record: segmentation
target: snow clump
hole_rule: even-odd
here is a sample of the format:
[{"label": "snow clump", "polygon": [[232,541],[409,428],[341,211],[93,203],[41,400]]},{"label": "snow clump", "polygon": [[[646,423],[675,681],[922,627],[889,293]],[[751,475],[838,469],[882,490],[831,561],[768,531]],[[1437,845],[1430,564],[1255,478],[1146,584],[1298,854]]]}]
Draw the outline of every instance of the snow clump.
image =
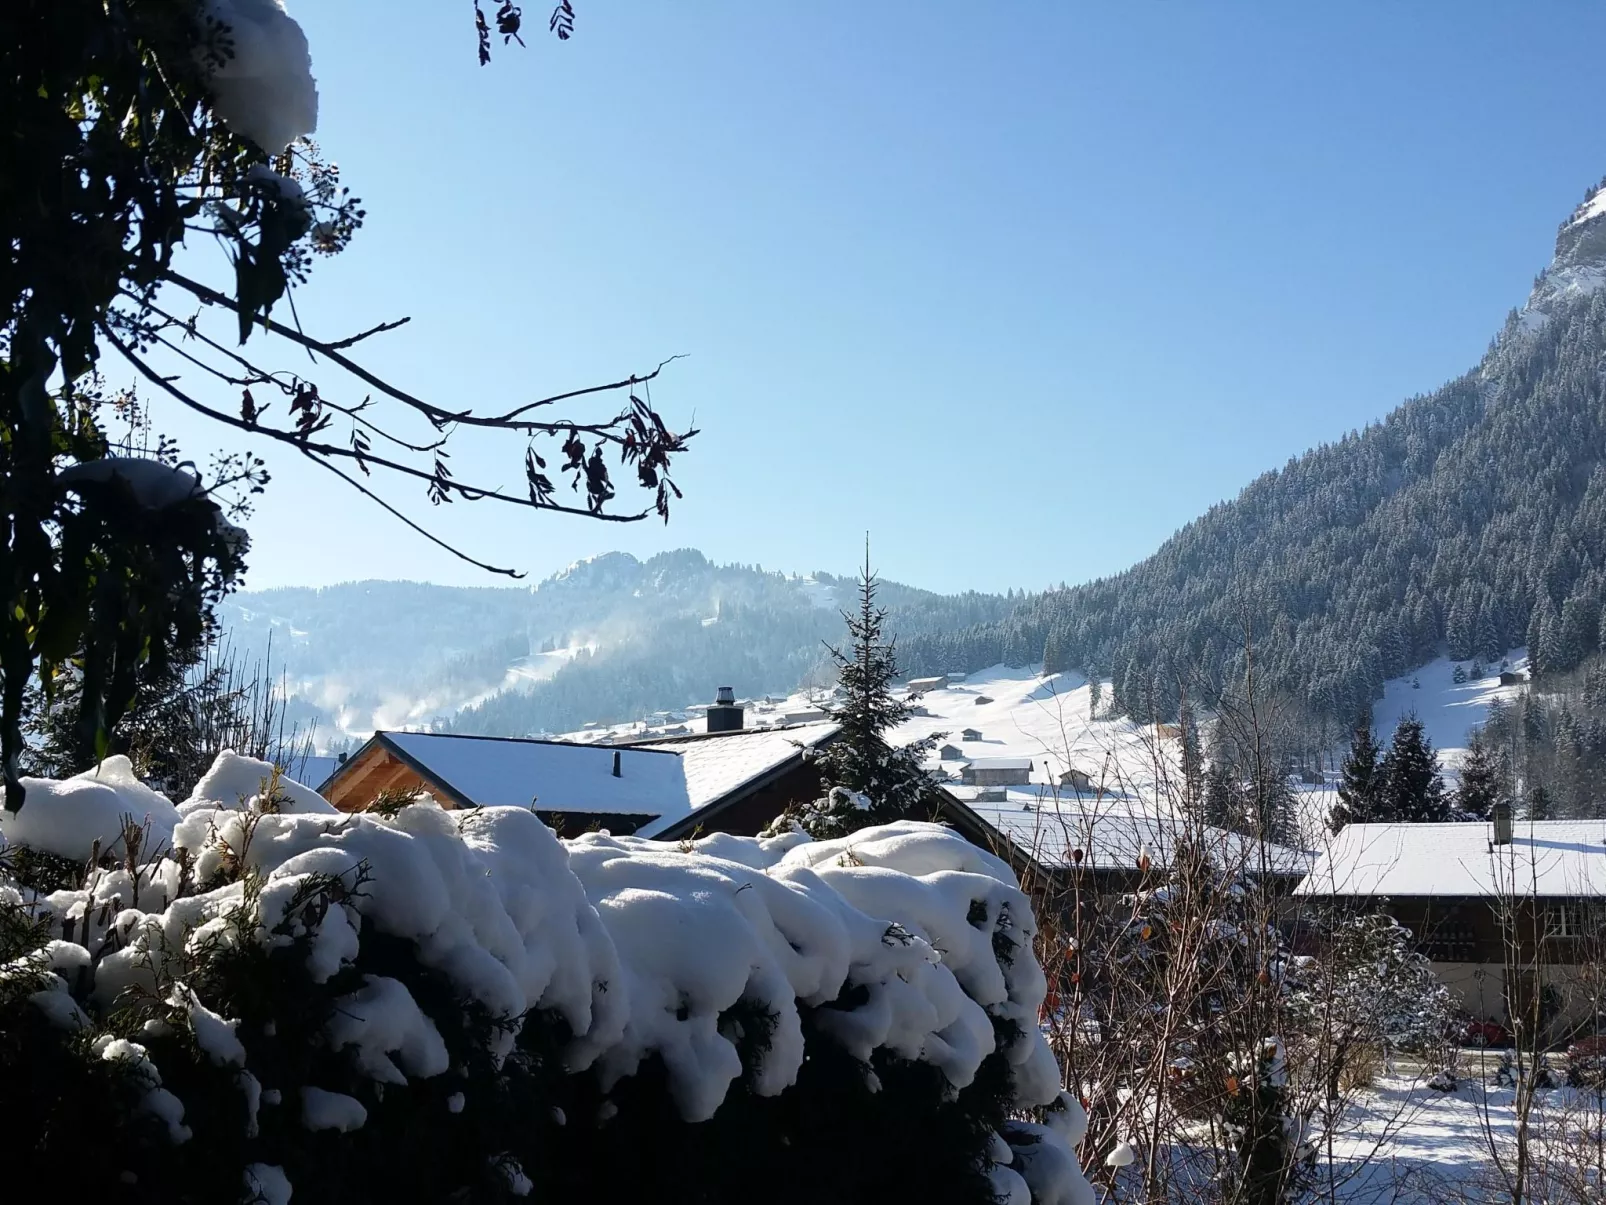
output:
[{"label": "snow clump", "polygon": [[298,138],[313,133],[317,126],[318,98],[305,31],[286,11],[281,0],[203,0],[203,14],[220,29],[204,62],[211,68],[210,82],[216,113],[232,131],[253,143],[270,155],[277,155]]}]

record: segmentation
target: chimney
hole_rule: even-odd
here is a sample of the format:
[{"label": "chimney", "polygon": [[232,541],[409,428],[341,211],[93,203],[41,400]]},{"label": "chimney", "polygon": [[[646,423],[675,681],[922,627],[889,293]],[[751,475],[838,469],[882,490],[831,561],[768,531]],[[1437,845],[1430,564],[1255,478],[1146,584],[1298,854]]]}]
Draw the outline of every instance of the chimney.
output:
[{"label": "chimney", "polygon": [[622,776],[621,765],[621,752],[616,749],[613,751],[612,766],[612,776],[617,778]]},{"label": "chimney", "polygon": [[1509,845],[1513,841],[1512,809],[1510,802],[1502,800],[1494,805],[1492,809],[1493,836],[1492,845]]},{"label": "chimney", "polygon": [[719,686],[717,691],[715,704],[707,710],[707,732],[712,733],[730,732],[741,730],[744,725],[744,709],[736,704],[733,689],[728,686]]}]

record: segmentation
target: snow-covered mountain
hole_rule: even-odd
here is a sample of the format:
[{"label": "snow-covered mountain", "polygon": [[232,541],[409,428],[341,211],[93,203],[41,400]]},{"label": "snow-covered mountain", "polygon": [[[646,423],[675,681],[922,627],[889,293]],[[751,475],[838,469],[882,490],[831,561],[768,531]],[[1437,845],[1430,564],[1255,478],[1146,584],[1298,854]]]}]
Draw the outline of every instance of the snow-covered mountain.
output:
[{"label": "snow-covered mountain", "polygon": [[1497,660],[1514,647],[1527,646],[1543,674],[1568,672],[1606,651],[1606,247],[1606,187],[1596,187],[1560,226],[1552,259],[1522,310],[1513,309],[1481,363],[1433,392],[1410,399],[1380,421],[1289,461],[1179,530],[1153,554],[1118,575],[1030,598],[1000,622],[908,641],[905,667],[919,673],[1041,661],[1050,669],[1092,670],[1109,677],[1123,706],[1150,719],[1174,717],[1184,688],[1197,703],[1243,680],[1251,655],[1260,688],[1298,703],[1312,728],[1325,719],[1344,730],[1377,700],[1384,684],[1443,656]]},{"label": "snow-covered mountain", "polygon": [[[744,694],[791,691],[818,666],[824,640],[839,641],[844,633],[838,607],[853,604],[855,582],[829,574],[789,575],[743,565],[715,565],[695,550],[678,550],[644,560],[616,552],[579,562],[530,588],[461,588],[383,581],[242,593],[226,602],[221,617],[231,643],[253,661],[271,657],[275,678],[282,675],[295,717],[318,726],[320,741],[362,736],[375,729],[447,723],[462,730],[508,735],[575,728],[585,722],[622,720],[711,698],[717,685],[731,685]],[[1008,598],[978,594],[943,596],[889,582],[880,588],[896,631],[912,635],[997,619],[1013,604]]]}]

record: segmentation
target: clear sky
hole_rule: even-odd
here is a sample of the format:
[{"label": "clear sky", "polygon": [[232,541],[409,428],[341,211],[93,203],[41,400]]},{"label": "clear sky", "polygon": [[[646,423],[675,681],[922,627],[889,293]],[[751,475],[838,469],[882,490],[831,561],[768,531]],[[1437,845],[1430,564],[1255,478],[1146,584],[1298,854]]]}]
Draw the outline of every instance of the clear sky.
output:
[{"label": "clear sky", "polygon": [[[288,0],[310,37],[321,97],[319,139],[370,211],[358,241],[296,296],[307,327],[340,334],[406,313],[414,322],[366,356],[399,382],[446,405],[491,407],[621,376],[682,352],[653,395],[670,419],[703,428],[677,476],[687,495],[666,527],[599,525],[465,503],[434,512],[419,493],[393,495],[472,551],[543,576],[584,555],[695,546],[714,558],[794,571],[851,569],[867,528],[884,575],[937,589],[1036,587],[1117,572],[1260,473],[1470,368],[1549,257],[1556,227],[1606,169],[1599,69],[1606,5],[1591,3],[1223,3],[1183,0],[987,5],[901,0],[857,4],[577,0],[577,36],[563,44],[545,34],[546,5],[528,4],[529,41],[478,67],[467,0]],[[312,467],[268,449],[275,480],[253,523],[252,587],[382,577],[501,584],[448,558]],[[456,469],[519,488],[518,450],[462,445]],[[191,454],[233,438],[172,420]]]}]

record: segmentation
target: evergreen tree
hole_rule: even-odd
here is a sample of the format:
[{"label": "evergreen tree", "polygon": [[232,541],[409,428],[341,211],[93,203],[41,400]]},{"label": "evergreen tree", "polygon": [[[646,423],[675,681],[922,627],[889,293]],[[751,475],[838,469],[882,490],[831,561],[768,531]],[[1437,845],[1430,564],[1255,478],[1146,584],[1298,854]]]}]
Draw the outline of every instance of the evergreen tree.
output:
[{"label": "evergreen tree", "polygon": [[1542,783],[1534,782],[1529,788],[1526,794],[1526,819],[1532,821],[1545,821],[1553,818],[1554,808],[1552,796]]},{"label": "evergreen tree", "polygon": [[911,705],[893,696],[893,685],[898,673],[893,640],[885,636],[886,609],[875,605],[878,580],[870,568],[868,549],[859,584],[859,608],[856,614],[844,613],[852,643],[847,653],[828,644],[827,648],[838,671],[841,700],[828,709],[841,728],[818,759],[827,796],[804,809],[798,818],[805,829],[818,838],[842,836],[867,826],[907,817],[927,819],[935,784],[921,764],[940,738],[941,733],[901,746],[891,745],[886,735],[912,715]]},{"label": "evergreen tree", "polygon": [[1394,822],[1441,822],[1450,819],[1450,809],[1436,755],[1418,717],[1409,713],[1400,720],[1381,765],[1382,777],[1379,819]]},{"label": "evergreen tree", "polygon": [[1180,706],[1178,715],[1181,734],[1181,756],[1186,808],[1195,813],[1201,807],[1204,793],[1204,768],[1197,722],[1191,705],[1184,699]]},{"label": "evergreen tree", "polygon": [[1228,750],[1218,741],[1213,750],[1209,768],[1205,776],[1203,795],[1202,817],[1203,823],[1238,832],[1244,825],[1244,804],[1242,786],[1234,771]]},{"label": "evergreen tree", "polygon": [[1268,762],[1257,777],[1253,792],[1253,836],[1262,840],[1292,845],[1297,841],[1297,821],[1295,796],[1282,763]]},{"label": "evergreen tree", "polygon": [[1456,805],[1459,812],[1469,819],[1486,820],[1490,817],[1493,807],[1503,793],[1499,764],[1481,733],[1474,733],[1470,739],[1467,755],[1461,767],[1460,783],[1456,795]]},{"label": "evergreen tree", "polygon": [[1369,715],[1364,717],[1353,733],[1349,752],[1342,765],[1337,802],[1329,814],[1328,825],[1335,834],[1349,823],[1362,823],[1377,819],[1382,781],[1379,749],[1374,738]]}]

